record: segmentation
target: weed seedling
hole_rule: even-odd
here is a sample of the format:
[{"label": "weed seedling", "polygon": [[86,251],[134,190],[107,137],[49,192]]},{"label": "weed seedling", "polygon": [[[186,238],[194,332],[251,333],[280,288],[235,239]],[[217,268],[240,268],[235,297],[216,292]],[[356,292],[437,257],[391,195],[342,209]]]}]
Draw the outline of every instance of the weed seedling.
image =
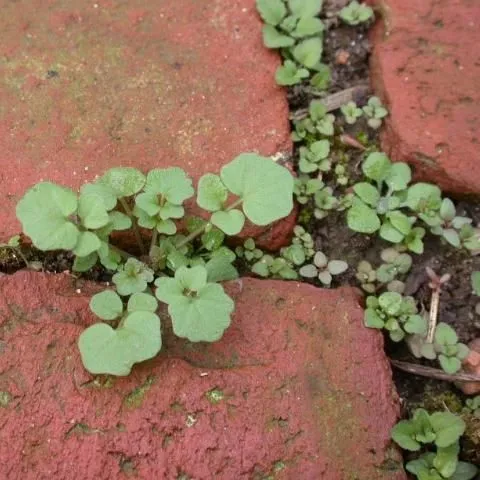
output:
[{"label": "weed seedling", "polygon": [[343,21],[349,25],[355,26],[368,21],[374,17],[374,13],[371,7],[364,4],[360,4],[358,1],[354,0],[348,5],[341,9],[339,13],[339,16]]},{"label": "weed seedling", "polygon": [[348,269],[348,265],[345,261],[337,260],[329,260],[323,252],[316,252],[313,258],[313,263],[305,265],[299,269],[300,275],[305,278],[318,278],[323,285],[330,286],[334,276],[342,274]]}]

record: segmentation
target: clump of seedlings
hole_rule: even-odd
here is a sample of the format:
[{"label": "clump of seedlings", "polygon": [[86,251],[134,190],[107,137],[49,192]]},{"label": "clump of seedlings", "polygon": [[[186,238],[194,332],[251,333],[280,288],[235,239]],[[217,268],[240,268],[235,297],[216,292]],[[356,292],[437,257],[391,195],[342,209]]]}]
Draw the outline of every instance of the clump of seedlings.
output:
[{"label": "clump of seedlings", "polygon": [[299,271],[300,275],[305,278],[318,278],[323,285],[330,286],[334,276],[342,274],[348,269],[348,265],[345,261],[339,260],[329,260],[327,256],[321,251],[315,253],[313,259],[313,263],[302,266]]},{"label": "clump of seedlings", "polygon": [[381,127],[383,119],[388,115],[388,111],[383,105],[381,101],[378,97],[374,96],[368,100],[367,105],[364,106],[362,110],[367,120],[368,125],[373,129],[378,129]]},{"label": "clump of seedlings", "polygon": [[356,0],[354,0],[346,6],[339,11],[339,16],[343,21],[349,25],[354,26],[364,23],[368,21],[374,17],[374,13],[372,8],[367,5],[360,3]]}]

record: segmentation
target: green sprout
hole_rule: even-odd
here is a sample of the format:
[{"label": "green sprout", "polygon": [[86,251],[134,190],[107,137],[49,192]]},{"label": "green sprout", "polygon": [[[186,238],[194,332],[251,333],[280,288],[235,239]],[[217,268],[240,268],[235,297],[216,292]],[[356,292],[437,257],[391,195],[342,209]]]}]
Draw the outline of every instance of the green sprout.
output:
[{"label": "green sprout", "polygon": [[469,348],[465,344],[458,342],[458,337],[454,329],[445,323],[439,323],[435,330],[434,339],[433,343],[423,343],[420,350],[422,357],[432,360],[437,358],[442,368],[446,373],[453,374],[457,372],[461,369],[462,361],[468,356]]},{"label": "green sprout", "polygon": [[473,398],[470,398],[466,400],[464,409],[463,410],[464,412],[469,413],[473,415],[477,418],[480,418],[480,395],[478,395]]},{"label": "green sprout", "polygon": [[368,296],[366,302],[367,308],[364,314],[364,321],[366,326],[370,328],[383,329],[387,330],[392,341],[398,342],[404,339],[407,334],[425,334],[427,330],[427,325],[425,319],[419,314],[413,297],[403,296],[397,292],[386,292],[378,296]]},{"label": "green sprout", "polygon": [[[289,171],[269,158],[246,152],[238,156],[222,168],[218,175],[206,174],[199,179],[196,201],[207,219],[192,217],[183,222],[185,213],[184,202],[195,194],[192,181],[181,168],[153,169],[145,175],[135,168],[121,167],[110,169],[94,183],[84,184],[78,193],[50,182],[42,182],[29,189],[17,205],[17,216],[34,246],[42,251],[69,249],[75,256],[73,270],[79,272],[88,271],[99,262],[111,273],[115,289],[92,297],[91,308],[97,316],[111,324],[100,323],[93,325],[82,333],[78,344],[85,368],[95,374],[127,375],[134,364],[156,356],[161,347],[161,332],[156,300],[148,293],[154,282],[157,299],[167,304],[175,335],[194,341],[217,341],[230,323],[234,304],[217,282],[238,278],[238,273],[234,265],[236,254],[223,244],[226,237],[240,233],[247,219],[254,225],[265,226],[289,215],[292,210],[294,181]],[[110,236],[116,232],[130,229],[136,238],[138,258],[132,253],[121,250],[111,242]],[[244,256],[253,259],[261,257],[252,240],[246,240]],[[280,257],[272,268],[277,273],[283,268],[281,275],[285,276],[287,260]],[[121,297],[130,296],[125,312]],[[139,227],[151,230],[146,239]],[[15,239],[9,247],[19,248]],[[179,227],[186,228],[186,232],[177,233]],[[291,278],[297,273],[290,267]],[[151,246],[145,249],[147,239]]]},{"label": "green sprout", "polygon": [[249,262],[260,259],[263,255],[263,253],[260,249],[256,248],[255,242],[253,238],[248,238],[243,242],[243,247],[240,246],[235,249],[236,256],[240,258],[245,258],[246,261]]},{"label": "green sprout", "polygon": [[315,252],[314,247],[314,242],[312,236],[307,232],[305,230],[302,226],[296,225],[294,228],[294,237],[292,240],[292,245],[299,245],[303,248],[306,258],[312,258]]},{"label": "green sprout", "polygon": [[382,119],[388,115],[388,111],[383,105],[380,99],[374,96],[369,99],[366,106],[364,106],[362,110],[367,120],[368,125],[373,129],[377,129],[381,127],[382,123]]},{"label": "green sprout", "polygon": [[270,255],[265,255],[251,267],[251,271],[257,275],[264,278],[270,277],[279,278],[286,280],[294,280],[298,278],[297,273],[290,262],[286,259],[281,257],[276,258]]},{"label": "green sprout", "polygon": [[358,119],[363,115],[363,110],[357,107],[356,102],[351,101],[346,104],[340,107],[340,109],[344,117],[347,124],[351,125],[355,124]]},{"label": "green sprout", "polygon": [[286,59],[283,65],[278,68],[276,74],[277,83],[281,85],[295,85],[310,76],[310,70],[322,72],[321,58],[323,49],[322,34],[325,29],[323,23],[318,17],[322,7],[322,0],[313,0],[303,1],[291,0],[287,2],[282,0],[256,0],[257,9],[265,24],[262,30],[264,44],[269,48],[276,49],[282,49],[283,54]]},{"label": "green sprout", "polygon": [[312,173],[317,171],[328,172],[331,168],[331,161],[328,159],[330,151],[330,144],[328,140],[321,140],[314,142],[308,147],[300,147],[299,152],[300,156],[299,165],[300,172],[305,173]]},{"label": "green sprout", "polygon": [[309,199],[313,197],[316,192],[321,190],[325,186],[321,179],[315,178],[311,178],[307,175],[299,175],[299,177],[295,179],[294,188],[294,193],[296,197],[297,202],[303,205],[308,203]]},{"label": "green sprout", "polygon": [[295,130],[292,134],[292,139],[295,141],[301,141],[309,134],[314,136],[320,134],[326,136],[332,136],[334,133],[334,124],[335,118],[333,114],[329,114],[326,106],[320,100],[314,100],[310,102],[308,113],[309,113],[308,117],[303,119],[294,121],[294,126]]},{"label": "green sprout", "polygon": [[323,252],[316,252],[313,258],[313,264],[307,264],[300,268],[299,273],[303,278],[318,278],[323,285],[330,286],[334,276],[342,274],[348,269],[348,265],[345,261],[337,260],[329,260]]},{"label": "green sprout", "polygon": [[460,449],[459,440],[464,433],[466,426],[461,417],[450,412],[436,412],[429,414],[425,409],[417,409],[410,420],[402,420],[393,427],[391,434],[392,438],[402,449],[413,452],[419,452],[424,445],[430,448],[431,443],[435,446],[436,451],[423,453],[416,459],[409,461],[406,465],[406,469],[420,480],[442,480],[446,479],[459,480],[469,480],[475,477],[477,473],[476,467],[471,464],[459,461],[458,457]]},{"label": "green sprout", "polygon": [[354,0],[348,5],[341,9],[339,13],[339,17],[346,23],[353,26],[358,25],[361,23],[365,23],[374,17],[374,13],[371,7],[364,4],[360,4],[358,1]]},{"label": "green sprout", "polygon": [[375,293],[376,289],[375,283],[377,279],[377,275],[376,271],[372,266],[370,262],[363,260],[357,265],[356,278],[360,283],[363,290],[368,293]]},{"label": "green sprout", "polygon": [[333,191],[331,187],[324,186],[324,187],[316,191],[314,197],[314,201],[315,205],[314,214],[315,218],[320,219],[324,218],[333,210],[337,209],[339,204],[338,199],[334,196]]},{"label": "green sprout", "polygon": [[335,167],[334,171],[336,178],[336,182],[338,185],[345,186],[348,184],[349,180],[347,170],[345,166],[341,164],[337,164]]},{"label": "green sprout", "polygon": [[466,217],[456,216],[456,209],[454,204],[449,198],[444,198],[441,203],[439,212],[438,213],[438,224],[432,224],[433,220],[430,221],[431,231],[434,235],[439,235],[451,245],[457,248],[461,246],[460,232],[463,227],[471,224],[472,219]]},{"label": "green sprout", "polygon": [[401,253],[397,250],[393,248],[388,248],[381,251],[381,258],[384,263],[376,270],[376,277],[378,281],[385,284],[391,282],[399,275],[406,274],[410,269],[412,265],[412,257],[405,253]]}]

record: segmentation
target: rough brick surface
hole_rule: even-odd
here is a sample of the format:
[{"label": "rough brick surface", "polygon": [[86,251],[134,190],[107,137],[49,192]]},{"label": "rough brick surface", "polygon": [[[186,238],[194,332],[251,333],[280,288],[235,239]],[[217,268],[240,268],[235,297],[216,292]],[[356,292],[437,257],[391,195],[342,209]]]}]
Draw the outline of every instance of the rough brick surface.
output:
[{"label": "rough brick surface", "polygon": [[227,289],[237,302],[233,323],[221,341],[215,344],[191,344],[171,338],[167,319],[163,316],[165,350],[161,357],[136,367],[129,378],[94,379],[82,369],[75,341],[84,327],[94,321],[87,308],[89,296],[95,287],[66,275],[21,272],[0,278],[0,442],[1,480],[119,479],[123,478],[219,480],[246,479],[358,480],[405,479],[397,453],[390,445],[389,434],[398,410],[380,333],[364,328],[357,295],[352,289],[322,290],[304,284],[246,279],[228,284]]},{"label": "rough brick surface", "polygon": [[[144,170],[156,167],[179,165],[196,178],[209,171],[216,172],[227,162],[244,151],[258,151],[263,154],[289,153],[291,147],[285,91],[274,84],[274,73],[279,61],[277,56],[262,45],[260,20],[255,10],[255,0],[98,1],[90,0],[0,0],[0,198],[2,205],[0,220],[0,242],[19,231],[14,212],[15,204],[29,186],[39,181],[48,179],[76,188],[112,166],[135,166]],[[284,228],[277,229],[276,239],[289,233],[291,222]]]},{"label": "rough brick surface", "polygon": [[374,89],[386,100],[391,113],[383,133],[383,148],[396,160],[408,161],[416,167],[417,177],[438,183],[443,189],[460,194],[480,194],[480,90],[479,86],[480,70],[480,3],[475,0],[376,0],[384,20],[378,24],[373,34],[372,77]]}]

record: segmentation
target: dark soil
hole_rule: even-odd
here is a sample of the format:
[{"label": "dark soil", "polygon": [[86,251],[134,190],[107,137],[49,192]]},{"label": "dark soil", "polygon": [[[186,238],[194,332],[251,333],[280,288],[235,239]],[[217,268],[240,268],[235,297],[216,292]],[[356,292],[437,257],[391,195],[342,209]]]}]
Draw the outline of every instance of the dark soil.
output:
[{"label": "dark soil", "polygon": [[[475,312],[475,307],[480,300],[472,291],[470,275],[472,271],[480,270],[480,256],[472,256],[469,252],[455,249],[434,236],[427,234],[424,240],[425,250],[423,255],[411,254],[414,262],[412,270],[402,279],[406,285],[405,294],[414,296],[420,310],[429,310],[431,294],[425,269],[427,265],[440,275],[448,272],[452,277],[442,290],[438,320],[449,324],[455,329],[461,342],[467,343],[480,335],[480,315]],[[345,285],[360,286],[355,277],[356,267],[361,260],[368,260],[375,268],[381,264],[380,254],[381,250],[392,245],[375,236],[370,237],[352,232],[347,226],[344,212],[333,213],[323,220],[317,220],[312,216],[313,205],[306,205],[299,214],[300,223],[314,236],[316,250],[321,250],[331,259],[343,259],[351,266],[346,273],[335,278],[333,286]],[[324,62],[330,66],[332,73],[332,81],[326,95],[360,85],[369,84],[368,68],[370,47],[366,28],[345,27],[333,20],[332,13],[336,12],[342,0],[330,0],[327,4],[332,10],[326,14],[326,22],[329,26],[324,43]],[[450,383],[417,376],[394,369],[394,380],[406,415],[421,405],[431,411],[444,409],[447,404],[454,403],[459,413],[466,397]],[[340,144],[334,149],[333,156],[342,157],[349,174],[351,186],[360,177],[359,168],[364,156],[364,151]],[[369,147],[377,143],[377,133],[369,128],[362,118],[353,127],[346,124],[340,125],[340,131],[358,140]],[[292,119],[298,110],[306,108],[312,99],[318,98],[318,94],[314,96],[307,83],[290,89],[289,98]],[[391,342],[386,336],[386,351],[391,358],[438,368],[437,363],[416,359],[408,350],[404,342],[398,344]],[[474,225],[480,224],[480,206],[475,203],[458,202],[456,214],[471,217]],[[468,435],[461,450],[465,461],[479,462],[478,443],[471,446]],[[333,188],[336,194],[340,189],[328,173],[322,180]],[[336,112],[337,121],[342,121],[340,112]],[[294,162],[299,157],[296,151]],[[478,423],[475,432],[478,436]]]}]

